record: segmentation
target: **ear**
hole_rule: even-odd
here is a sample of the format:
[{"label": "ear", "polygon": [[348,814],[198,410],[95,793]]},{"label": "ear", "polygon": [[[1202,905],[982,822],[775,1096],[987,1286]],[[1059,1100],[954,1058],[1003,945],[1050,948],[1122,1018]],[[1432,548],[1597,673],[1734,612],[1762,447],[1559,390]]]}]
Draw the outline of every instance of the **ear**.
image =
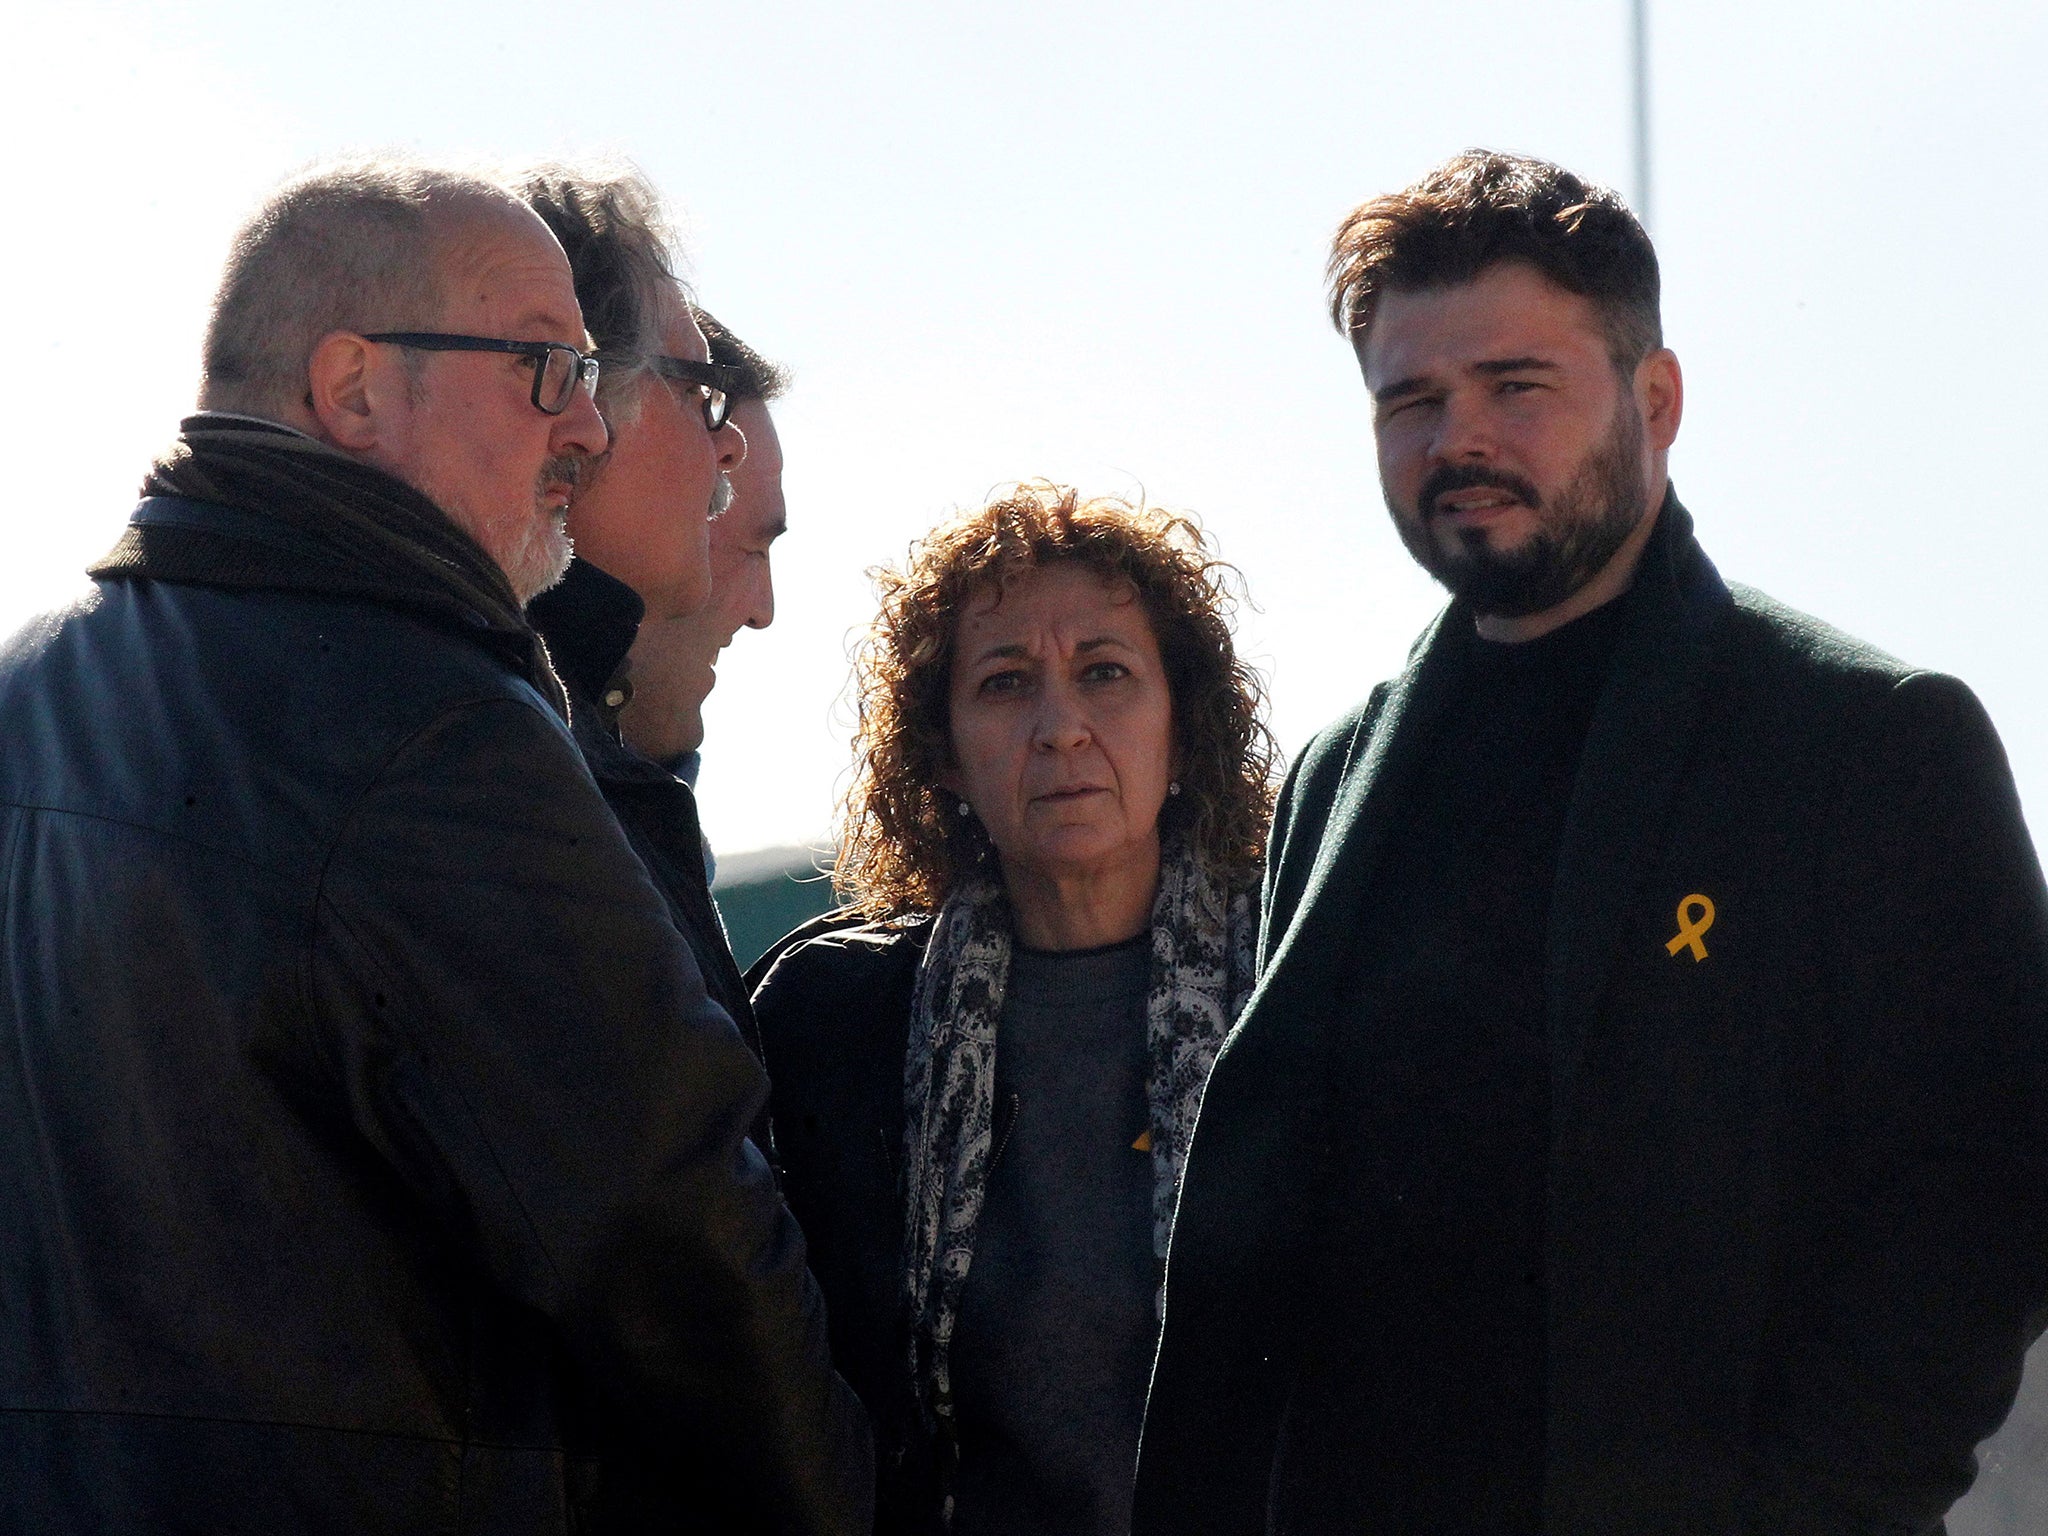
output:
[{"label": "ear", "polygon": [[1678,359],[1669,348],[1660,348],[1647,355],[1637,367],[1635,379],[1636,396],[1645,426],[1647,445],[1654,453],[1669,450],[1677,435],[1683,411],[1683,378]]},{"label": "ear", "polygon": [[337,331],[324,336],[315,346],[308,362],[307,408],[325,441],[348,452],[365,453],[376,449],[399,423],[393,412],[410,405],[410,389],[399,349],[376,346],[353,332]]}]

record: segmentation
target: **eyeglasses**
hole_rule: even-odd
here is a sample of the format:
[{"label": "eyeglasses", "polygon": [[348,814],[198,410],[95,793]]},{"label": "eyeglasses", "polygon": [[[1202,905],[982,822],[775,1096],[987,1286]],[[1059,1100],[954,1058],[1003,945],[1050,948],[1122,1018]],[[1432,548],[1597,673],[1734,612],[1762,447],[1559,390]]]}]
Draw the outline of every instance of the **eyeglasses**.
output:
[{"label": "eyeglasses", "polygon": [[600,372],[600,361],[564,343],[497,339],[458,334],[402,332],[365,335],[364,340],[426,351],[503,353],[521,357],[534,363],[531,403],[545,414],[558,415],[567,409],[579,382],[594,392]]},{"label": "eyeglasses", "polygon": [[704,420],[707,430],[715,433],[728,423],[733,405],[734,384],[733,370],[717,364],[654,354],[643,361],[649,369],[665,379],[698,387],[702,392]]}]

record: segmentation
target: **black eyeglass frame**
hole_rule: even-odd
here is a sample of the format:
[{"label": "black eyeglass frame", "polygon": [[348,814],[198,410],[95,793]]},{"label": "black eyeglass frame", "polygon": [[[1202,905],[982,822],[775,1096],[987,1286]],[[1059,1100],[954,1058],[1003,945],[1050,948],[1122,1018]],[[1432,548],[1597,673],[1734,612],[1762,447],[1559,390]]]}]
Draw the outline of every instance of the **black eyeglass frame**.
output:
[{"label": "black eyeglass frame", "polygon": [[[736,370],[720,364],[657,354],[632,360],[640,363],[662,378],[676,382],[698,386],[703,392],[703,411],[707,431],[715,433],[728,424],[736,398]],[[626,366],[628,359],[614,359],[621,366]]]},{"label": "black eyeglass frame", "polygon": [[[450,352],[457,351],[499,353],[532,358],[537,362],[530,399],[536,408],[549,416],[561,415],[570,405],[578,382],[594,393],[601,370],[601,360],[563,342],[523,341],[449,333],[399,332],[366,334],[364,340],[420,350]],[[547,376],[550,355],[557,352],[567,353],[574,362],[569,383],[557,403],[550,405],[541,398],[542,386]]]}]

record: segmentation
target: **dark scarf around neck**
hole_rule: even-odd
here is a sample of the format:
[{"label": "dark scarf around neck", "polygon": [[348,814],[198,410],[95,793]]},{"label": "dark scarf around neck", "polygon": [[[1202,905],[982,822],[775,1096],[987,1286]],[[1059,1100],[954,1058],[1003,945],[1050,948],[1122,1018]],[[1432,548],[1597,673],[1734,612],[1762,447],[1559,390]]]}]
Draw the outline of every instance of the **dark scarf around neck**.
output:
[{"label": "dark scarf around neck", "polygon": [[420,492],[394,477],[288,428],[243,417],[201,412],[182,421],[178,440],[145,476],[141,494],[215,503],[277,523],[281,537],[274,541],[169,523],[133,521],[108,555],[87,570],[97,580],[147,579],[366,600],[410,610],[479,638],[508,658],[563,718],[568,718],[568,701],[541,639],[526,620],[505,575],[479,545]]}]

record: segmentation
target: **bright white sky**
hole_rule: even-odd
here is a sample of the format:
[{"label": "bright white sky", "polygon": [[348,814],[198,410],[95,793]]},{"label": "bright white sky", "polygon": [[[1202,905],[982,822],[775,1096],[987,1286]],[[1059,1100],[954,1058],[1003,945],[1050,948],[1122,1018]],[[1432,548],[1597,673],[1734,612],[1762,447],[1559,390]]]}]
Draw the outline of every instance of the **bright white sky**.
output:
[{"label": "bright white sky", "polygon": [[[729,651],[710,712],[704,819],[725,852],[821,834],[845,768],[845,646],[872,606],[862,568],[894,557],[944,509],[1029,474],[1150,495],[1197,511],[1253,590],[1240,643],[1270,671],[1276,729],[1288,751],[1391,671],[1440,600],[1389,532],[1375,477],[1366,404],[1347,349],[1325,323],[1319,273],[1328,234],[1346,208],[1472,143],[1532,152],[1628,187],[1627,0],[1440,0],[1428,6],[867,3],[350,5],[72,1],[18,9],[3,72],[16,146],[5,267],[16,306],[4,457],[22,473],[6,517],[0,631],[65,597],[122,526],[139,474],[190,403],[203,310],[232,224],[271,181],[315,155],[387,143],[497,157],[616,150],[640,162],[685,215],[704,301],[798,378],[780,412],[793,530],[777,551],[778,623]],[[2040,485],[2048,334],[2046,8],[2034,2],[1653,5],[1657,238],[1665,265],[1667,332],[1690,386],[1673,475],[1722,571],[1976,686],[2000,724],[2035,820],[2048,816],[2048,693],[2038,639],[2048,531]]]}]

